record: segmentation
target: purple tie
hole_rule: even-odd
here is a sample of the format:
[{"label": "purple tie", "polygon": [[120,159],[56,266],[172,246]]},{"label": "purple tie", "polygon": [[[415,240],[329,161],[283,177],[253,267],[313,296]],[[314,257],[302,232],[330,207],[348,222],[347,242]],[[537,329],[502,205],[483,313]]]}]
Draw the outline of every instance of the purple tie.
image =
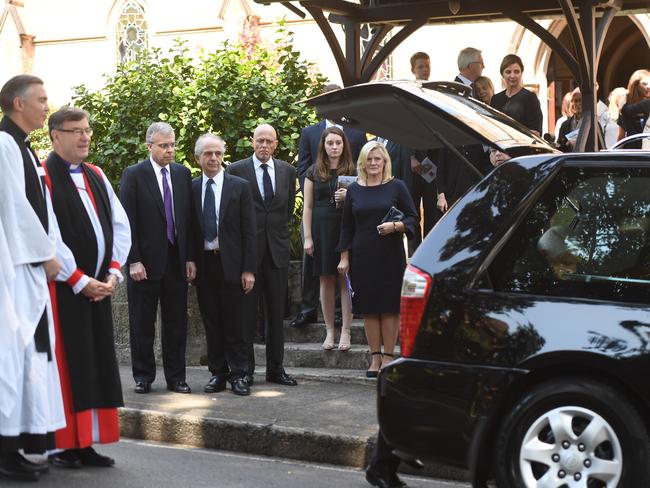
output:
[{"label": "purple tie", "polygon": [[175,241],[173,214],[172,201],[171,194],[167,180],[167,168],[162,168],[161,171],[162,176],[163,198],[165,211],[166,223],[166,232],[169,243],[173,245]]}]

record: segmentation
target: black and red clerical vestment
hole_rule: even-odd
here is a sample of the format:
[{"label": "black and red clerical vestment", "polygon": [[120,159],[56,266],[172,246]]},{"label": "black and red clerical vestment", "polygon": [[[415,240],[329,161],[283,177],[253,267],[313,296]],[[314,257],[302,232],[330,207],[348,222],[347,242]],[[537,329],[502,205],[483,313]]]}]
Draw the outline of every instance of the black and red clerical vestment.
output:
[{"label": "black and red clerical vestment", "polygon": [[[110,296],[98,302],[92,302],[82,293],[75,293],[73,287],[84,274],[103,282],[110,267],[119,267],[119,263],[112,261],[113,243],[113,231],[111,202],[103,176],[96,167],[83,162],[75,169],[82,182],[80,189],[70,172],[70,164],[53,152],[46,160],[47,178],[63,242],[72,252],[77,268],[67,282],[56,282],[57,303],[55,312],[56,357],[59,368],[67,426],[56,432],[56,446],[62,449],[85,448],[94,443],[108,443],[119,441],[119,428],[117,408],[123,405],[120,377],[115,350]],[[98,234],[103,234],[103,255],[99,256]],[[95,211],[94,222],[99,221],[100,228],[94,228],[90,213]],[[82,198],[82,191],[87,193],[86,203]]]}]

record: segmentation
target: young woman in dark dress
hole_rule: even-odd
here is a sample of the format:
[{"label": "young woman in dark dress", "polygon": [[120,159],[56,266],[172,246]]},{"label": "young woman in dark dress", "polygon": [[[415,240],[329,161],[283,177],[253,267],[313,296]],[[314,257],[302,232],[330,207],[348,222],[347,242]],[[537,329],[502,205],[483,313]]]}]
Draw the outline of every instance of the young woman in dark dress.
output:
[{"label": "young woman in dark dress", "polygon": [[[641,69],[634,72],[630,77],[627,89],[627,97],[625,105],[623,106],[618,120],[619,130],[619,140],[631,135],[643,132],[648,115],[643,104],[639,105],[639,103],[650,98],[650,70]],[[640,140],[631,142],[624,146],[628,149],[641,149],[642,143]]]},{"label": "young woman in dark dress", "polygon": [[522,77],[524,69],[523,63],[520,57],[513,54],[509,54],[504,57],[500,67],[500,72],[506,86],[505,90],[492,96],[491,106],[504,113],[526,126],[538,135],[541,135],[543,118],[540,103],[535,93],[532,92],[523,87]]},{"label": "young woman in dark dress", "polygon": [[[411,197],[405,184],[400,180],[392,178],[390,158],[383,144],[372,140],[362,148],[357,165],[358,180],[349,187],[345,200],[339,248],[342,256],[337,268],[341,274],[350,273],[353,296],[352,301],[354,312],[363,315],[365,332],[372,356],[368,377],[376,377],[381,367],[392,360],[398,333],[401,287],[406,261],[403,239],[404,232],[411,238],[418,223],[418,217]],[[380,222],[393,206],[404,213],[404,218],[398,222]]]},{"label": "young woman in dark dress", "polygon": [[355,171],[348,140],[341,128],[334,126],[324,130],[321,137],[316,161],[307,171],[304,186],[303,222],[304,232],[304,248],[306,253],[313,257],[314,274],[320,278],[320,302],[326,326],[326,336],[322,349],[329,350],[334,349],[335,333],[334,319],[335,311],[335,292],[337,277],[340,285],[341,294],[342,328],[338,349],[345,352],[350,349],[350,329],[352,318],[352,308],[345,277],[337,274],[337,267],[340,257],[336,250],[340,235],[342,206],[347,191],[343,188],[337,189],[337,183],[339,175],[353,175]]}]

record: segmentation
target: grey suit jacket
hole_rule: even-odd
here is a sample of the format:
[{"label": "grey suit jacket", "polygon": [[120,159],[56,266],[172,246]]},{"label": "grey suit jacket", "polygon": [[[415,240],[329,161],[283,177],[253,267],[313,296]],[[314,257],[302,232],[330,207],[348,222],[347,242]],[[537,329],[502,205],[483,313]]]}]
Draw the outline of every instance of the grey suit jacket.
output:
[{"label": "grey suit jacket", "polygon": [[290,256],[290,237],[289,224],[293,216],[296,188],[296,169],[287,162],[277,159],[273,159],[275,172],[275,187],[274,198],[267,209],[258,186],[252,156],[231,164],[227,167],[226,172],[249,181],[252,193],[256,220],[258,269],[261,264],[268,245],[274,265],[279,268],[288,267]]}]

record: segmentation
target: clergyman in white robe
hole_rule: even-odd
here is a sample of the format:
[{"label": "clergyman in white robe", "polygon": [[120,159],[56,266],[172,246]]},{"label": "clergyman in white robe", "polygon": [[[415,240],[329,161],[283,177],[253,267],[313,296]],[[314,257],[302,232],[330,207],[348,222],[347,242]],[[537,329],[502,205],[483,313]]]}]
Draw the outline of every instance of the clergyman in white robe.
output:
[{"label": "clergyman in white robe", "polygon": [[[39,265],[55,256],[55,225],[50,225],[50,235],[47,234],[25,195],[24,170],[20,151],[14,140],[6,133],[0,131],[0,242],[0,369],[2,373],[0,383],[0,437],[14,437],[26,434],[45,435],[66,426],[56,361],[48,359],[47,352],[36,352],[33,335],[45,308],[47,314],[50,345],[54,349],[55,338],[49,292],[44,269]],[[47,194],[49,222],[56,222]]]}]

